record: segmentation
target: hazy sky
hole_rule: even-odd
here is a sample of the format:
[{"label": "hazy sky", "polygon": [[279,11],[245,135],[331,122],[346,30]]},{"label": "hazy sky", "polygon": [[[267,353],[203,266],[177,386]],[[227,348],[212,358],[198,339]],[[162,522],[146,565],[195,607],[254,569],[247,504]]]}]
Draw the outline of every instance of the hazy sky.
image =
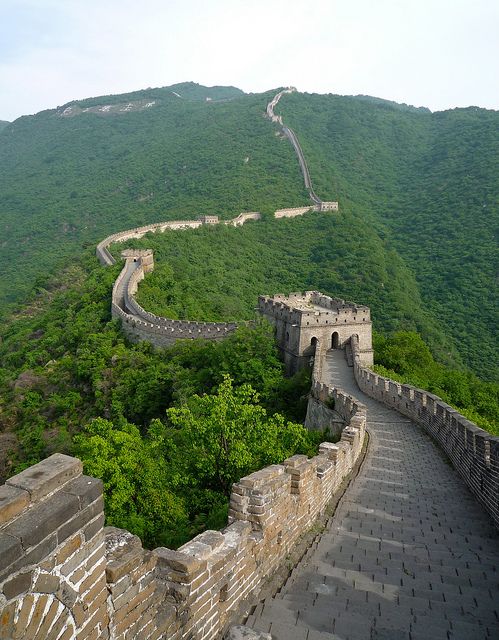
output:
[{"label": "hazy sky", "polygon": [[47,108],[52,108],[74,99],[166,85],[190,80],[207,85],[235,85],[246,91],[257,92],[285,85],[295,85],[300,91],[347,94],[367,94],[436,110],[473,105],[499,109],[499,2],[495,0],[0,0],[0,118],[9,120]]}]

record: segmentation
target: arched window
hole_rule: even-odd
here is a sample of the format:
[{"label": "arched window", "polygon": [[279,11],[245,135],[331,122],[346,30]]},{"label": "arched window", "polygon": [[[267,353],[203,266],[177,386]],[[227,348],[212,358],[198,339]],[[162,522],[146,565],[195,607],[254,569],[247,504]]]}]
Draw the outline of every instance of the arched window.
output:
[{"label": "arched window", "polygon": [[338,332],[334,332],[332,335],[331,340],[331,348],[336,349],[338,349],[340,346],[339,336]]}]

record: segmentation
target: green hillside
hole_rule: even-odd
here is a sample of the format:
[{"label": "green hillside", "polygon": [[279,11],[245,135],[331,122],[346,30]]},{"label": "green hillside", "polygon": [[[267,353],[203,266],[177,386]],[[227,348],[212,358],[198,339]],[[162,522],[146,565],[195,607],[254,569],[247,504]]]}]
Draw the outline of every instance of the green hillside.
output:
[{"label": "green hillside", "polygon": [[[147,90],[121,96],[110,96],[71,103],[57,109],[18,119],[0,137],[0,218],[2,225],[2,253],[3,277],[0,282],[0,313],[5,312],[5,305],[23,299],[37,280],[80,253],[83,247],[95,244],[106,235],[129,227],[170,218],[193,218],[212,212],[229,218],[244,210],[270,210],[277,206],[299,205],[306,196],[299,178],[295,156],[286,141],[275,136],[273,126],[262,116],[271,93],[250,97],[233,88],[206,89],[190,82],[170,88]],[[132,111],[97,111],[114,105],[123,108],[134,104]],[[204,99],[207,94],[214,98],[210,103]],[[178,98],[172,91],[188,97]],[[69,115],[62,115],[70,107]]]},{"label": "green hillside", "polygon": [[[201,267],[217,272],[217,260],[234,260],[240,253],[239,242],[259,246],[268,264],[275,258],[267,280],[258,278],[258,259],[248,278],[249,262],[243,262],[247,281],[253,282],[234,304],[223,292],[238,289],[223,279],[231,270],[227,263],[205,291],[220,283],[217,308],[191,300],[176,312],[189,315],[248,311],[261,285],[269,293],[287,286],[318,288],[372,305],[380,330],[413,327],[420,331],[440,360],[466,366],[486,378],[498,378],[496,270],[498,113],[474,108],[435,113],[364,96],[355,97],[286,94],[277,107],[300,139],[318,195],[340,201],[339,227],[304,231],[303,243],[286,224],[268,231],[268,245],[255,229],[230,238],[231,254],[223,258],[223,246],[215,253],[203,248],[204,257],[177,268],[178,288],[193,289]],[[260,210],[268,217],[278,207],[306,204],[307,198],[292,146],[262,114],[273,91],[250,96],[233,87],[203,87],[190,82],[173,86],[81,100],[13,122],[0,136],[0,219],[2,223],[2,261],[4,278],[0,281],[1,315],[42,285],[46,278],[110,232],[165,219],[192,218],[211,213],[229,218],[244,210]],[[178,251],[189,251],[182,237]]]},{"label": "green hillside", "polygon": [[154,249],[155,269],[140,285],[137,299],[145,308],[159,315],[180,319],[196,319],[206,321],[245,320],[254,318],[256,302],[259,294],[287,293],[291,291],[315,289],[371,306],[376,327],[381,331],[390,332],[399,329],[416,330],[441,342],[445,341],[431,315],[425,312],[414,277],[391,247],[368,229],[346,209],[340,214],[311,213],[301,218],[276,220],[269,217],[261,222],[249,222],[241,228],[222,226],[162,234],[149,234],[141,240],[112,246],[116,258],[125,245]]},{"label": "green hillside", "polygon": [[499,357],[497,334],[498,319],[497,276],[497,242],[499,215],[499,176],[497,169],[499,158],[499,113],[474,107],[434,113],[378,100],[374,101],[348,97],[293,94],[284,96],[279,106],[284,118],[297,133],[306,156],[317,194],[325,199],[332,193],[337,195],[343,205],[381,237],[389,240],[416,278],[424,304],[450,338],[466,364],[485,377],[497,377]]},{"label": "green hillside", "polygon": [[10,123],[7,121],[0,120],[0,131],[4,129]]},{"label": "green hillside", "polygon": [[[272,92],[249,96],[232,87],[204,87],[186,82],[175,86],[78,101],[14,122],[0,134],[0,218],[2,225],[0,304],[4,317],[0,339],[0,480],[58,450],[82,458],[86,472],[104,479],[107,522],[138,533],[147,545],[177,546],[205,528],[217,528],[226,521],[228,487],[235,479],[296,452],[314,454],[318,440],[328,436],[308,432],[301,426],[310,380],[306,371],[291,379],[285,377],[268,324],[243,329],[221,342],[186,341],[160,351],[146,343],[128,344],[117,321],[110,319],[111,290],[121,265],[104,269],[94,257],[95,244],[109,233],[164,219],[192,218],[211,213],[227,218],[249,210],[263,212],[263,219],[240,228],[220,226],[145,236],[131,245],[154,249],[155,269],[140,285],[138,298],[147,309],[170,317],[206,320],[252,319],[258,294],[314,289],[371,306],[378,371],[433,391],[492,433],[499,433],[499,385],[476,378],[497,378],[496,300],[494,286],[495,231],[497,224],[497,113],[472,109],[435,113],[366,97],[286,95],[278,106],[300,139],[318,195],[340,201],[340,212],[274,220],[274,209],[308,203],[293,147],[263,115]],[[117,257],[123,245],[111,247]]]}]

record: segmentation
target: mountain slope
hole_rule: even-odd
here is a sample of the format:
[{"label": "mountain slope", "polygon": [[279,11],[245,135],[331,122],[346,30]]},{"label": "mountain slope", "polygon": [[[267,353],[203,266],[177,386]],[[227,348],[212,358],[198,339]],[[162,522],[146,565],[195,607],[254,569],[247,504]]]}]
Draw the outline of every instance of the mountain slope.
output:
[{"label": "mountain slope", "polygon": [[[192,218],[211,213],[231,217],[241,211],[302,204],[305,195],[294,154],[287,142],[275,136],[272,125],[263,117],[268,95],[246,96],[230,88],[205,89],[191,84],[114,96],[88,99],[15,121],[0,137],[0,218],[2,225],[2,257],[5,277],[0,281],[0,303],[15,302],[28,293],[34,281],[78,254],[83,246],[96,243],[106,235],[129,227],[170,218]],[[185,94],[195,99],[178,98],[173,92]],[[210,103],[201,98],[207,93],[214,97]]]},{"label": "mountain slope", "polygon": [[[306,157],[316,192],[324,199],[340,199],[340,227],[324,229],[297,261],[291,252],[295,231],[285,224],[275,232],[281,241],[272,244],[276,258],[287,264],[294,277],[268,280],[268,285],[280,289],[292,281],[349,298],[360,296],[378,310],[381,329],[410,325],[419,328],[440,360],[466,364],[484,377],[497,378],[496,308],[494,257],[498,212],[497,197],[498,113],[474,108],[435,113],[364,96],[352,97],[286,94],[276,108],[297,134]],[[191,218],[210,213],[231,217],[244,210],[261,210],[265,217],[278,207],[303,205],[308,199],[291,145],[262,114],[274,92],[249,96],[232,87],[205,88],[189,82],[174,86],[79,101],[14,122],[0,133],[0,218],[2,225],[2,262],[4,278],[0,282],[0,307],[5,315],[9,305],[26,297],[34,285],[40,289],[50,272],[62,267],[110,232],[165,219]],[[249,290],[241,309],[252,303]],[[401,307],[404,290],[412,293]],[[254,236],[250,241],[261,245],[264,239]]]},{"label": "mountain slope", "polygon": [[499,113],[473,108],[434,113],[421,109],[404,108],[387,102],[345,97],[295,94],[286,94],[278,105],[286,121],[293,127],[299,138],[308,161],[316,191],[325,199],[333,189],[343,203],[349,203],[355,216],[389,239],[416,277],[424,303],[453,340],[464,362],[486,377],[496,377],[499,358],[497,335],[497,238],[499,215],[499,177],[497,170],[499,159]]}]

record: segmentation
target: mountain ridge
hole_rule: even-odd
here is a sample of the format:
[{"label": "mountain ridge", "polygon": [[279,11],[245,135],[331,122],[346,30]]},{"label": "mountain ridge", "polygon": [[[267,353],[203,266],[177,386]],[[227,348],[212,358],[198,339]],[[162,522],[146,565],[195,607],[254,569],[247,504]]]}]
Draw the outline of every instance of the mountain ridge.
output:
[{"label": "mountain ridge", "polygon": [[[83,109],[126,104],[130,97],[150,101],[159,93],[162,101],[152,107],[117,113],[116,117],[94,112],[83,112],[76,118],[62,118],[63,107],[16,120],[0,138],[0,214],[4,223],[3,253],[6,275],[0,286],[0,300],[12,304],[26,297],[33,285],[40,287],[49,274],[109,233],[160,220],[214,214],[229,218],[245,210],[261,210],[264,217],[276,208],[301,205],[308,200],[294,152],[277,128],[263,117],[266,105],[273,93],[247,94],[236,88],[213,87],[215,100],[206,101],[206,88],[189,82],[166,87],[66,103]],[[297,93],[285,97],[278,107],[302,144],[317,193],[324,199],[340,199],[342,210],[349,211],[356,223],[367,224],[371,237],[390,238],[386,251],[397,251],[418,277],[420,287],[431,290],[424,302],[445,326],[449,311],[460,320],[451,340],[478,371],[480,333],[486,332],[488,354],[491,350],[493,300],[487,256],[490,252],[490,233],[496,211],[493,201],[494,177],[490,171],[496,155],[492,140],[496,112],[470,109],[431,113],[426,110],[400,108],[385,100]],[[442,253],[442,245],[462,247],[464,241],[470,249],[473,313],[477,317],[481,287],[487,302],[484,324],[480,317],[469,348],[462,336],[470,329],[461,270]],[[445,182],[458,194],[471,170],[468,189],[472,194],[489,193],[490,223],[471,201],[481,237],[472,229],[464,234],[454,229],[456,199],[448,197]],[[352,237],[350,241],[353,253],[360,256],[365,248]],[[319,260],[334,260],[334,252],[323,250]],[[190,92],[194,99],[182,100],[172,93]],[[457,291],[460,308],[455,308],[453,291]],[[466,220],[462,211],[455,220]],[[442,302],[442,292],[450,295]],[[458,286],[450,285],[458,277]]]}]

